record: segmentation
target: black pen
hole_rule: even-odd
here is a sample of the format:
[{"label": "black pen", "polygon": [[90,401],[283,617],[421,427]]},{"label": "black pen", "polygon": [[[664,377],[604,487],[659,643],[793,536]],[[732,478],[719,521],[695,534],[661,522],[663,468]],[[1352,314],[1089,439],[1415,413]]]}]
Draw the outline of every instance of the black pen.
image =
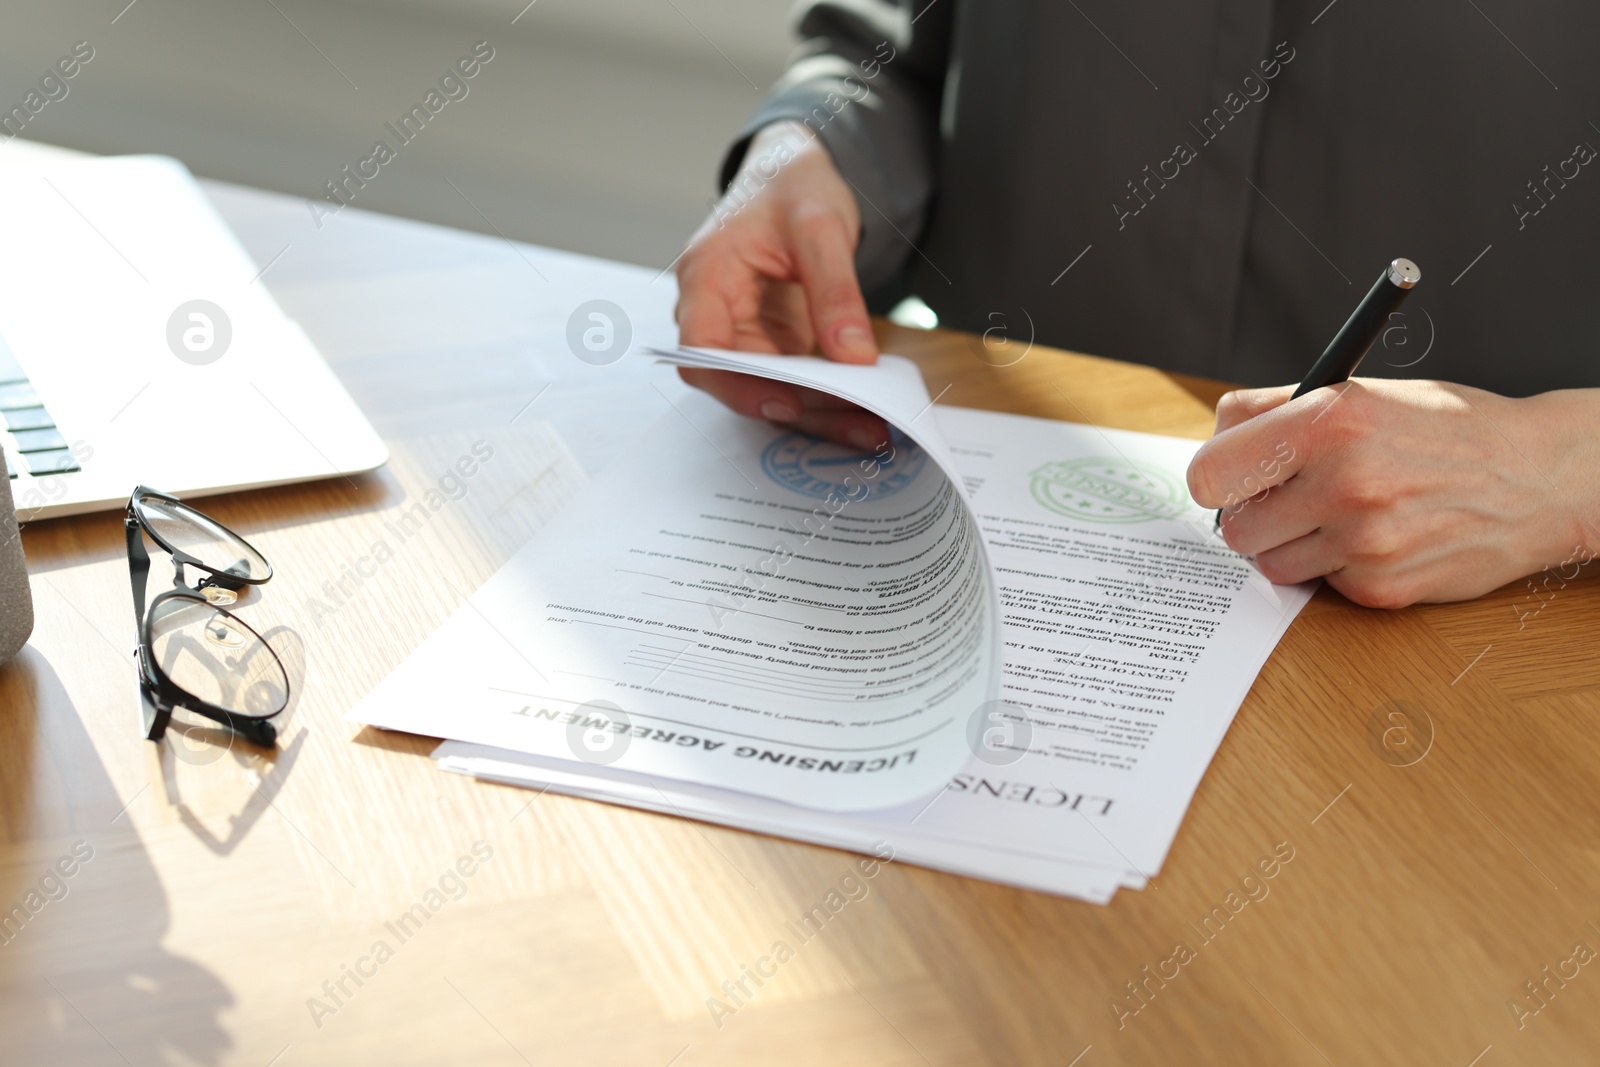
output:
[{"label": "black pen", "polygon": [[[1348,380],[1386,327],[1390,317],[1399,307],[1420,279],[1420,269],[1407,258],[1395,258],[1385,269],[1309,371],[1290,399],[1296,399],[1314,390]],[[1216,514],[1216,524],[1219,529],[1224,508]]]}]

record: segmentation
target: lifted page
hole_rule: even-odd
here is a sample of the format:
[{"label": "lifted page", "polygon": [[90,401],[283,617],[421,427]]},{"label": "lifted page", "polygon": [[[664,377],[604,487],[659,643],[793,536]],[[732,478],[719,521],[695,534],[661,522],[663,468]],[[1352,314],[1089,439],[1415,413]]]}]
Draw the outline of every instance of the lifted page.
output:
[{"label": "lifted page", "polygon": [[999,695],[999,605],[978,523],[958,482],[915,365],[890,356],[874,367],[840,367],[821,360],[720,354],[715,365],[782,372],[787,380],[847,396],[881,414],[896,430],[880,449],[864,454],[739,418],[699,394],[681,401],[349,715],[366,724],[705,784],[823,810],[863,810],[903,804],[939,791],[970,758],[969,730]]}]

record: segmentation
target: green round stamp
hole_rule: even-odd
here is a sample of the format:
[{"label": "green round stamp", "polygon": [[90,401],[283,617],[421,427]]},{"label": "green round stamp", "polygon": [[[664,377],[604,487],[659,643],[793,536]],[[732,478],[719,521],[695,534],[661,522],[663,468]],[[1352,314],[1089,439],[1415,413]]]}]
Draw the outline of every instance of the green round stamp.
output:
[{"label": "green round stamp", "polygon": [[1100,457],[1047,463],[1032,472],[1031,490],[1036,500],[1047,508],[1060,514],[1088,521],[1123,524],[1176,519],[1188,508],[1188,498],[1184,486],[1166,473],[1151,467],[1136,466],[1125,460]]}]

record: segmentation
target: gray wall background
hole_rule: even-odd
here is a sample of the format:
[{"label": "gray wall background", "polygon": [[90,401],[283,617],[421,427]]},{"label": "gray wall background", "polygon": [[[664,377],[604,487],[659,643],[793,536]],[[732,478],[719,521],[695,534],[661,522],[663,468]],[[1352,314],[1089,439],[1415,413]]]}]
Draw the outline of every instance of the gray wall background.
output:
[{"label": "gray wall background", "polygon": [[315,198],[342,167],[368,156],[377,138],[399,146],[387,129],[481,39],[497,51],[461,100],[449,103],[356,197],[355,206],[657,267],[670,263],[710,205],[720,155],[789,55],[786,0],[535,0],[372,0],[134,0],[6,0],[0,19],[0,111],[10,110],[79,39],[92,44],[96,57],[27,126],[24,137],[98,153],[159,152],[179,157],[197,174]]}]

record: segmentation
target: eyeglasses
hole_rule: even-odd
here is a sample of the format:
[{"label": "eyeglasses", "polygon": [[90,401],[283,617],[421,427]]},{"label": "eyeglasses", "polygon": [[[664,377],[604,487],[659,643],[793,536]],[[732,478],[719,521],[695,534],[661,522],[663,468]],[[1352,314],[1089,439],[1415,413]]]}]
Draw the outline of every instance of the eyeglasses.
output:
[{"label": "eyeglasses", "polygon": [[[266,747],[274,746],[278,732],[271,720],[288,706],[289,682],[283,664],[271,646],[247,624],[224,609],[247,586],[265,584],[272,576],[272,567],[257,550],[237,534],[170,495],[139,486],[129,499],[124,523],[139,643],[136,652],[146,738],[159,742],[170,725],[186,730],[190,727],[172,716],[182,708],[232,729],[250,741]],[[172,557],[175,567],[174,588],[156,596],[145,610],[145,590],[150,564],[145,535]],[[193,567],[203,575],[194,587],[186,581],[185,567]]]}]

